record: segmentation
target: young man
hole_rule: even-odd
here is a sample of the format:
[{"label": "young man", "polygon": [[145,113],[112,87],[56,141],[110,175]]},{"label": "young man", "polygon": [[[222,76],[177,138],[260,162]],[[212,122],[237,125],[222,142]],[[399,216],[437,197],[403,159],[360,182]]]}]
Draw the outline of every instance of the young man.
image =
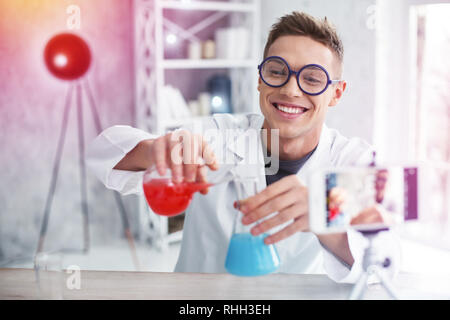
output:
[{"label": "young man", "polygon": [[[260,94],[260,108],[263,116],[254,114],[244,116],[216,115],[203,122],[203,129],[215,129],[221,132],[234,128],[242,133],[231,140],[224,139],[209,145],[200,133],[194,133],[189,130],[183,131],[183,144],[178,138],[179,132],[173,132],[161,137],[156,137],[140,130],[125,126],[117,126],[107,129],[92,143],[88,159],[90,166],[105,185],[124,194],[141,193],[142,171],[153,165],[162,174],[170,167],[176,181],[206,180],[207,167],[214,172],[233,170],[240,175],[257,175],[259,194],[235,203],[236,196],[231,185],[223,184],[212,187],[195,197],[186,213],[180,254],[175,272],[225,272],[224,263],[232,230],[232,224],[236,206],[245,214],[242,223],[249,224],[258,221],[263,221],[250,231],[255,235],[267,232],[272,234],[265,239],[266,244],[276,244],[281,262],[279,272],[296,273],[327,273],[334,281],[354,282],[361,268],[360,261],[364,243],[357,232],[327,235],[315,235],[309,231],[308,214],[308,189],[306,185],[309,174],[317,168],[334,166],[367,165],[372,161],[373,150],[368,144],[357,138],[347,139],[334,130],[327,128],[324,123],[327,110],[338,103],[346,89],[346,82],[341,80],[343,59],[343,46],[335,30],[326,19],[318,20],[304,13],[294,12],[281,18],[272,28],[264,52],[264,59],[259,68],[258,90]],[[259,139],[257,144],[261,145],[274,157],[279,156],[279,171],[274,175],[265,175],[264,162],[254,166],[244,165],[246,156],[256,153],[260,156],[261,150],[256,144],[250,144],[245,152],[236,147],[249,131],[267,129],[268,137]],[[221,166],[217,153],[233,157],[237,166]],[[273,147],[272,132],[278,132],[278,151]],[[177,155],[182,157],[183,162],[174,159]]]}]

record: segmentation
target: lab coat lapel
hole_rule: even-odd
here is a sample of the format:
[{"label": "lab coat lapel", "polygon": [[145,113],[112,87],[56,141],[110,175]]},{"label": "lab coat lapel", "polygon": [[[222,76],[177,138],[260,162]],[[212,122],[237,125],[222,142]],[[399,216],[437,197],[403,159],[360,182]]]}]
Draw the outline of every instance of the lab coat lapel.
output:
[{"label": "lab coat lapel", "polygon": [[[238,165],[232,169],[234,174],[239,177],[253,177],[257,179],[257,188],[258,192],[262,190],[266,187],[265,172],[264,157],[261,140],[261,129],[264,121],[264,117],[259,115],[251,118],[247,129],[242,129],[242,133],[237,134],[232,141],[227,141],[227,150],[233,154],[238,161]],[[251,186],[246,183],[245,188],[247,194],[254,194],[253,190],[247,189]]]},{"label": "lab coat lapel", "polygon": [[319,143],[316,150],[306,162],[298,173],[297,175],[302,183],[306,185],[308,182],[309,176],[316,170],[325,167],[329,167],[331,164],[331,159],[330,155],[331,153],[332,137],[329,129],[324,123],[322,130],[320,138]]}]

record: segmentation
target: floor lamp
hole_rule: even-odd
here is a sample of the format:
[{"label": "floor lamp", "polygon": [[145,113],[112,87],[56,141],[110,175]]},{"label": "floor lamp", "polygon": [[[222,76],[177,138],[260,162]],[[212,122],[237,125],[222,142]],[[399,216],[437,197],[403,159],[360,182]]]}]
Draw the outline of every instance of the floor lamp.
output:
[{"label": "floor lamp", "polygon": [[[85,75],[89,68],[91,63],[91,52],[86,42],[80,37],[71,33],[61,33],[50,39],[45,48],[44,53],[45,64],[52,75],[62,80],[68,81],[69,85],[64,108],[61,129],[58,142],[56,154],[53,164],[53,168],[49,192],[48,191],[39,237],[36,255],[42,252],[47,231],[48,223],[51,211],[51,207],[55,192],[68,123],[73,93],[75,91],[76,99],[79,153],[80,183],[81,204],[83,217],[83,252],[88,253],[90,244],[89,233],[89,219],[87,195],[87,187],[85,157],[84,132],[84,128],[82,94],[84,89],[88,98],[91,111],[97,133],[102,131],[100,119],[92,92],[87,79]],[[123,202],[118,192],[114,191],[114,196],[120,212],[124,230],[131,252],[133,261],[136,269],[140,269],[133,238],[131,234],[128,218]]]}]

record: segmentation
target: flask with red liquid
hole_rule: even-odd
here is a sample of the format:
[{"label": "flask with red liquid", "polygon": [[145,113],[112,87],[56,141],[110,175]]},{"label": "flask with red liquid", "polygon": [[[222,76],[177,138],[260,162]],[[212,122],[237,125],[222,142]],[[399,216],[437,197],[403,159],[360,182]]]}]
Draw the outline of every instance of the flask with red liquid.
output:
[{"label": "flask with red liquid", "polygon": [[148,204],[153,211],[157,214],[170,217],[183,213],[187,208],[191,202],[194,193],[205,189],[212,185],[204,182],[188,182],[184,181],[177,183],[173,182],[171,171],[168,167],[164,176],[160,176],[155,168],[151,167],[144,172],[143,183],[143,190]]}]

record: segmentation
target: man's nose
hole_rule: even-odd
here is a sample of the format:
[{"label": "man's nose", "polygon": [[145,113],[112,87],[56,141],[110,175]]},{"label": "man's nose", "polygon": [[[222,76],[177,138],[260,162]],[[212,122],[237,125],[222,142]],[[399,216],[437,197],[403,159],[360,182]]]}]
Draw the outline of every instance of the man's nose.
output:
[{"label": "man's nose", "polygon": [[280,93],[285,95],[288,96],[294,97],[299,96],[301,96],[303,93],[300,89],[297,82],[296,75],[295,73],[292,73],[290,76],[289,80],[285,85],[280,88]]}]

